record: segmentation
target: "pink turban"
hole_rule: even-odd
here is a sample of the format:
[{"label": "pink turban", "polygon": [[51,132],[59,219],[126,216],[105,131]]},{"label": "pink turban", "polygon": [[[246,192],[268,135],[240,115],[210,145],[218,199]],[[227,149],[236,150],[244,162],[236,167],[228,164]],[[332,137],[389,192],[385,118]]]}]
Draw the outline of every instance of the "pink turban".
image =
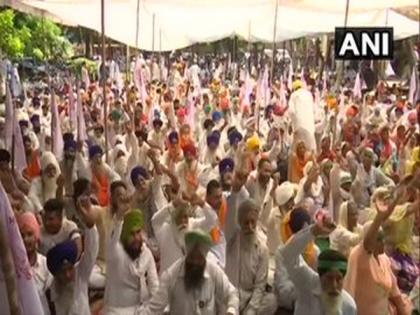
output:
[{"label": "pink turban", "polygon": [[33,231],[35,237],[38,241],[40,239],[40,235],[41,231],[40,230],[40,226],[34,214],[30,212],[25,212],[23,213],[18,215],[17,214],[16,219],[20,230],[21,228],[26,227]]}]

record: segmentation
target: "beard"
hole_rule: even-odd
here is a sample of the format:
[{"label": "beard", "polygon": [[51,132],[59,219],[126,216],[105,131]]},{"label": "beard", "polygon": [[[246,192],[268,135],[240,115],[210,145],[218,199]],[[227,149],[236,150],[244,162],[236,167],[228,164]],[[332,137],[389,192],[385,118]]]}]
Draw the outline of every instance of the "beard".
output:
[{"label": "beard", "polygon": [[54,302],[58,305],[60,305],[60,308],[64,310],[63,314],[68,314],[74,302],[75,285],[73,281],[69,283],[64,284],[66,285],[56,285],[58,296],[56,301]]},{"label": "beard", "polygon": [[114,166],[115,170],[121,177],[125,177],[125,175],[127,171],[127,159],[125,156],[121,156],[115,161]]},{"label": "beard", "polygon": [[137,259],[140,256],[141,252],[142,244],[138,245],[137,244],[133,244],[127,245],[129,244],[124,244],[123,246],[127,254],[133,261]]},{"label": "beard", "polygon": [[341,313],[342,303],[342,299],[341,294],[340,294],[336,296],[332,296],[328,294],[323,292],[321,295],[321,301],[325,311],[325,315],[340,315]]},{"label": "beard", "polygon": [[185,261],[185,269],[184,284],[187,292],[188,291],[192,291],[192,290],[200,288],[203,282],[204,278],[205,263],[203,266],[187,263],[189,262]]}]

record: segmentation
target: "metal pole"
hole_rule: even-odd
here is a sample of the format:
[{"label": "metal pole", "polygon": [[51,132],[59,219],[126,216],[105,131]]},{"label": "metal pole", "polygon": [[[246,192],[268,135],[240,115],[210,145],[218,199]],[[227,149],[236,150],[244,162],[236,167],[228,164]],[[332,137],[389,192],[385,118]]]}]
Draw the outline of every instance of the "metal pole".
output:
[{"label": "metal pole", "polygon": [[248,71],[250,74],[251,70],[251,21],[249,21],[248,26],[248,51],[249,55],[248,64]]},{"label": "metal pole", "polygon": [[152,52],[154,55],[155,49],[155,13],[153,13],[152,22]]},{"label": "metal pole", "polygon": [[130,69],[130,59],[129,61],[130,55],[130,49],[129,45],[126,45],[126,80],[127,82],[131,82]]},{"label": "metal pole", "polygon": [[139,22],[140,6],[140,0],[137,0],[137,4],[136,21],[136,37],[135,44],[137,49],[139,48],[138,44],[139,36]]},{"label": "metal pole", "polygon": [[273,38],[272,58],[271,65],[271,81],[273,84],[274,80],[274,66],[276,51],[276,37],[277,25],[278,7],[278,0],[276,0],[275,13],[274,21]]},{"label": "metal pole", "polygon": [[105,66],[106,51],[105,30],[105,0],[101,0],[101,27],[102,35],[101,33],[102,41],[102,68],[103,74],[102,83],[103,95],[104,117],[104,121],[105,143],[105,154],[106,160],[108,163],[108,122],[107,124],[108,116],[107,100],[106,89],[106,83],[107,85]]}]

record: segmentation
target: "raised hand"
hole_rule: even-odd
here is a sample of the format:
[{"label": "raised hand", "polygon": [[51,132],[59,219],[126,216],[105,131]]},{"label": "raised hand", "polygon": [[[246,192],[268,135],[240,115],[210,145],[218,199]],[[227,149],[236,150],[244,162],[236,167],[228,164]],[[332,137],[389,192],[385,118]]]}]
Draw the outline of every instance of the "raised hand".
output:
[{"label": "raised hand", "polygon": [[98,214],[93,210],[89,196],[80,196],[77,200],[77,208],[82,218],[82,219],[88,228],[92,228],[97,220],[97,218]]},{"label": "raised hand", "polygon": [[336,225],[332,219],[328,214],[324,213],[320,213],[315,223],[312,228],[312,232],[314,236],[326,236],[328,235],[335,230],[336,226]]}]

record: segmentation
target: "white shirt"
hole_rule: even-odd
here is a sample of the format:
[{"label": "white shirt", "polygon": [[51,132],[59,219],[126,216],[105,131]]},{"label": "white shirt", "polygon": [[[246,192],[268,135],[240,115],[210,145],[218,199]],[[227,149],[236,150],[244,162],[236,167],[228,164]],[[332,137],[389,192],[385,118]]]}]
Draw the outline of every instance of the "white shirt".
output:
[{"label": "white shirt", "polygon": [[51,285],[53,281],[53,277],[47,268],[46,257],[38,253],[37,256],[37,260],[34,266],[32,266],[32,269],[37,290],[39,296],[41,301],[44,312],[44,315],[49,315],[50,312],[47,299],[45,294],[47,290]]},{"label": "white shirt", "polygon": [[143,315],[155,315],[162,314],[166,306],[169,305],[170,315],[216,315],[219,307],[226,309],[226,313],[239,314],[238,309],[239,300],[237,290],[229,281],[222,269],[216,264],[208,260],[207,261],[204,273],[204,280],[199,290],[191,292],[187,292],[184,285],[185,269],[185,259],[183,258],[177,261],[166,271],[162,274],[159,290],[152,298],[149,303],[140,314]]},{"label": "white shirt", "polygon": [[46,232],[44,228],[42,228],[40,241],[39,252],[46,256],[47,252],[56,245],[67,240],[72,239],[81,238],[80,233],[78,233],[78,228],[76,224],[72,221],[67,219],[68,218],[63,218],[62,226],[58,233],[54,234],[50,234]]},{"label": "white shirt", "polygon": [[54,283],[51,287],[51,299],[55,306],[56,315],[91,315],[88,296],[88,281],[97,257],[99,246],[98,234],[95,226],[90,229],[85,229],[84,251],[79,262],[76,266],[76,271],[73,303],[68,314],[63,310],[60,303],[54,303],[58,298]]},{"label": "white shirt", "polygon": [[[171,202],[152,216],[152,224],[160,251],[160,271],[161,275],[165,271],[176,261],[184,256],[185,248],[185,243],[183,239],[178,239],[176,233],[177,226],[172,222],[171,211],[173,211],[173,204]],[[194,230],[195,229],[201,229],[209,233],[211,229],[215,225],[218,219],[216,213],[212,209],[204,208],[201,212],[202,216],[194,218],[189,218],[188,225],[188,229]]]},{"label": "white shirt", "polygon": [[[321,299],[322,292],[319,275],[308,266],[301,255],[304,251],[307,245],[314,237],[311,231],[311,226],[309,226],[300,231],[291,238],[282,250],[283,261],[289,275],[289,276],[293,283],[296,291],[296,302],[294,315],[324,315],[324,311]],[[342,302],[341,315],[356,315],[357,313],[355,301],[345,290],[341,291]]]},{"label": "white shirt", "polygon": [[125,251],[120,241],[123,224],[123,220],[114,220],[114,228],[109,241],[107,249],[107,278],[105,292],[105,304],[106,314],[118,314],[122,311],[131,309],[133,313],[137,307],[146,302],[157,289],[159,285],[155,262],[152,254],[149,248],[143,243],[141,253],[139,257],[133,261]]}]

